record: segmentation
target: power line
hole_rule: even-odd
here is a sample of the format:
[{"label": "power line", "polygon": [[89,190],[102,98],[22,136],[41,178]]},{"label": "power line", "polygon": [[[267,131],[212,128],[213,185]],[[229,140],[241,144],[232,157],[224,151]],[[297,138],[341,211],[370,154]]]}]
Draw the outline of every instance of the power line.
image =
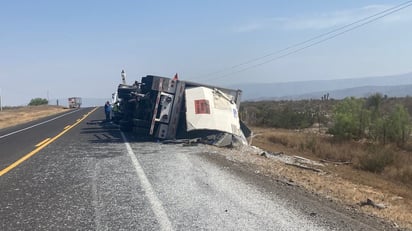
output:
[{"label": "power line", "polygon": [[412,5],[412,4],[410,4],[402,8],[395,10],[397,11],[390,12],[374,19],[363,23],[349,29],[343,31],[334,35],[321,40],[315,42],[308,45],[292,51],[287,53],[268,60],[239,70],[233,72],[216,78],[210,79],[208,80],[211,80],[223,78],[231,75],[237,73],[241,72],[258,67],[263,65],[285,57],[299,52],[324,42],[332,39],[348,32],[356,29],[365,25],[373,22],[388,15],[403,9]]},{"label": "power line", "polygon": [[[239,70],[233,71],[231,73],[208,79],[206,80],[213,80],[227,77],[228,76],[254,68],[258,67],[263,65],[296,53],[332,39],[353,30],[371,23],[389,15],[399,11],[408,7],[412,5],[412,1],[407,1],[372,15],[366,17],[346,25],[340,27],[330,31],[313,37],[302,42],[297,43],[280,50],[267,54],[233,66],[230,68],[223,69],[209,74],[207,76],[220,73],[227,72],[229,69],[233,69],[250,64],[274,55],[282,53],[291,49],[292,51],[275,57],[266,61],[255,64],[244,68]],[[299,47],[305,44],[310,44],[305,46]],[[325,38],[322,38],[328,35],[332,35]],[[299,48],[293,51],[293,48]],[[342,30],[346,28],[349,29]],[[324,39],[317,40],[321,38]]]},{"label": "power line", "polygon": [[300,46],[318,39],[326,36],[327,35],[332,34],[339,31],[367,20],[375,17],[385,13],[401,7],[408,4],[412,3],[412,1],[408,1],[398,5],[382,11],[377,13],[358,20],[349,24],[340,27],[330,31],[313,37],[302,42],[297,43],[287,47],[271,53],[252,59],[249,60],[239,64],[232,66],[232,68],[234,68],[248,64],[277,54],[284,52],[293,48],[296,47]]}]

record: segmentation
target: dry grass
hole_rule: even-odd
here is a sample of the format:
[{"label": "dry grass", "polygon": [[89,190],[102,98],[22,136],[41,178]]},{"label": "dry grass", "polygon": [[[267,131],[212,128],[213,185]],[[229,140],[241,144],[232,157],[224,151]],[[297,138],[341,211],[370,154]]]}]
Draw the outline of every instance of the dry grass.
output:
[{"label": "dry grass", "polygon": [[264,132],[259,139],[266,139],[268,143],[282,148],[286,148],[302,155],[316,158],[322,160],[337,162],[349,162],[353,163],[353,167],[372,172],[377,173],[386,178],[393,181],[398,181],[412,186],[412,152],[404,150],[392,145],[385,146],[358,141],[336,142],[330,136],[312,133],[297,132],[289,130],[271,129],[275,132]]},{"label": "dry grass", "polygon": [[0,113],[0,129],[1,129],[28,122],[33,121],[40,118],[59,113],[67,109],[61,107],[45,105],[40,106],[36,106],[16,107],[12,107],[4,108]]},{"label": "dry grass", "polygon": [[[265,171],[291,179],[308,189],[330,198],[335,199],[351,206],[355,206],[359,202],[369,198],[379,203],[384,203],[389,208],[381,210],[368,207],[361,207],[362,211],[390,220],[412,230],[412,153],[392,146],[376,146],[363,142],[349,142],[335,143],[330,136],[297,131],[263,128],[253,128],[256,135],[253,141],[253,145],[272,152],[283,152],[290,155],[298,155],[316,160],[325,159],[331,161],[352,162],[350,165],[327,164],[323,169],[329,174],[321,175],[303,170],[298,170],[285,166],[281,166],[277,163],[266,164]],[[384,167],[375,173],[363,170],[368,168],[378,169],[382,162]]]},{"label": "dry grass", "polygon": [[355,148],[359,151],[358,144],[354,143],[349,145],[345,143],[338,143],[332,142],[332,139],[328,136],[320,136],[315,134],[309,133],[305,133],[288,130],[278,129],[271,129],[263,130],[260,128],[254,128],[261,131],[261,135],[258,135],[259,140],[266,139],[270,144],[287,148],[291,149],[304,155],[315,156],[321,159],[324,159],[332,161],[352,161],[354,157],[352,150]]}]

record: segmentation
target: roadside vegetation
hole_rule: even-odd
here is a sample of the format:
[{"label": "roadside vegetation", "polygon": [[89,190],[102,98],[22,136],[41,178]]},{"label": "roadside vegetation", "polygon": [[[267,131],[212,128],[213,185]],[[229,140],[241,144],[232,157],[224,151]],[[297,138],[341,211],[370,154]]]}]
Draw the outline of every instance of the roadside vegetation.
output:
[{"label": "roadside vegetation", "polygon": [[412,187],[412,154],[411,127],[412,97],[400,98],[389,98],[378,93],[365,98],[347,98],[343,100],[333,100],[325,96],[318,100],[244,102],[240,111],[241,118],[250,126],[269,128],[277,128],[277,132],[266,136],[268,144],[282,146],[291,150],[296,154],[313,156],[319,159],[326,161],[349,164],[354,169],[373,173],[384,179],[396,182],[401,182]]},{"label": "roadside vegetation", "polygon": [[34,98],[29,102],[28,106],[33,106],[46,105],[48,104],[48,100],[43,98]]}]

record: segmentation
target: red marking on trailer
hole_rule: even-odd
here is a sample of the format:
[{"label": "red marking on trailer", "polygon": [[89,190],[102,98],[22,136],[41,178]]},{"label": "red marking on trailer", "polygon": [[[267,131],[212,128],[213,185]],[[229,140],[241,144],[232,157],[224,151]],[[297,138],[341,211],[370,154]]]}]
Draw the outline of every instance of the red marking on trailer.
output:
[{"label": "red marking on trailer", "polygon": [[195,114],[210,114],[210,106],[209,101],[205,99],[200,99],[202,100],[196,100],[194,101],[195,105]]}]

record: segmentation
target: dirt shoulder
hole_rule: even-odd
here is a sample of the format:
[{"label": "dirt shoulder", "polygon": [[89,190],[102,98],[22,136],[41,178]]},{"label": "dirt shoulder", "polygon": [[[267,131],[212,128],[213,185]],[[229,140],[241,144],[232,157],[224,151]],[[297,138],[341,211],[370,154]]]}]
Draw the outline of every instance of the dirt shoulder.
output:
[{"label": "dirt shoulder", "polygon": [[[391,182],[381,178],[379,175],[355,169],[350,166],[331,163],[322,163],[312,156],[308,155],[300,156],[293,150],[279,144],[274,144],[268,141],[265,135],[275,131],[272,129],[259,128],[254,131],[260,134],[253,139],[252,145],[260,148],[247,147],[240,150],[227,152],[227,158],[233,161],[254,166],[255,172],[284,182],[288,184],[296,185],[316,194],[325,199],[334,201],[352,209],[358,210],[367,215],[372,215],[390,222],[394,228],[412,230],[412,189],[408,186],[395,182]],[[362,205],[361,204],[369,199],[379,206]],[[303,160],[307,169],[290,163],[298,163]],[[306,160],[314,160],[315,162],[308,164]]]},{"label": "dirt shoulder", "polygon": [[[213,162],[234,174],[238,175],[252,185],[257,186],[259,190],[275,194],[275,198],[281,198],[288,206],[291,210],[296,209],[307,216],[312,220],[319,224],[323,224],[326,229],[331,230],[399,230],[393,224],[384,220],[367,214],[360,211],[355,207],[351,207],[343,206],[339,203],[330,199],[326,199],[289,180],[282,176],[276,176],[266,171],[268,166],[259,166],[257,162],[250,159],[250,152],[245,148],[241,150],[230,150],[218,148],[210,146],[211,151],[201,156],[209,161]],[[258,155],[252,154],[252,159],[256,157],[259,159]]]},{"label": "dirt shoulder", "polygon": [[62,107],[46,105],[42,105],[40,106],[31,106],[17,107],[3,108],[3,111],[0,111],[0,129],[14,126],[20,124],[28,122],[51,115],[60,113],[69,110]]}]

